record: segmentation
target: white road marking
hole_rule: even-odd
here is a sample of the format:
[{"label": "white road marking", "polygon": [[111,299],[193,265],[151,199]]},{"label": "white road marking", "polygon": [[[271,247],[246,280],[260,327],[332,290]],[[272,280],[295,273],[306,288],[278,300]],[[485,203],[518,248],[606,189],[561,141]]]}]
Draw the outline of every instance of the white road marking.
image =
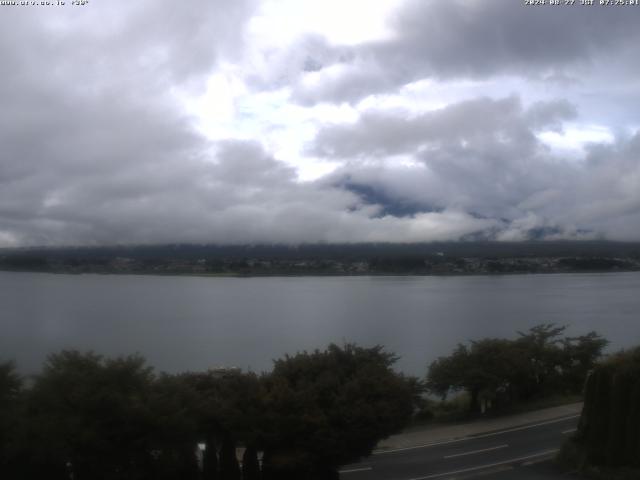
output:
[{"label": "white road marking", "polygon": [[486,452],[500,449],[509,447],[506,443],[505,445],[501,445],[499,446],[481,449],[467,452],[445,456],[442,458],[446,459],[455,458],[463,456],[469,455]]},{"label": "white road marking", "polygon": [[567,430],[560,432],[564,435],[572,433],[577,431],[577,428],[574,428],[572,429]]},{"label": "white road marking", "polygon": [[460,470],[429,475],[427,476],[412,478],[408,480],[424,480],[452,475],[491,468],[512,463],[552,454],[557,452],[558,448],[553,450],[549,450],[526,456],[503,461]]},{"label": "white road marking", "polygon": [[364,467],[362,468],[358,468],[343,470],[341,470],[337,473],[343,474],[360,472],[367,471],[371,471],[372,469],[372,467]]},{"label": "white road marking", "polygon": [[537,427],[555,423],[559,423],[568,420],[580,417],[580,414],[570,416],[526,426],[518,427],[491,433],[463,437],[455,439],[419,445],[388,450],[373,451],[372,455],[378,455],[412,450],[455,443],[494,436],[503,434]]}]

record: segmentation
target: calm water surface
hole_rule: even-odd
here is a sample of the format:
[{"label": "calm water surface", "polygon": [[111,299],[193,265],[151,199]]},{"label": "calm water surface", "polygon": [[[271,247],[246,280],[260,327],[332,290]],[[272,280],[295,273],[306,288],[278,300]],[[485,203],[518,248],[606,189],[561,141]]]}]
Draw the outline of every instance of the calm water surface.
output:
[{"label": "calm water surface", "polygon": [[428,362],[449,352],[458,342],[490,336],[513,337],[515,332],[545,321],[568,325],[570,335],[596,330],[610,340],[614,349],[640,344],[640,273],[432,277],[335,277],[225,278],[94,275],[60,275],[0,272],[0,360],[15,359],[23,372],[36,372],[47,354],[65,348],[89,349],[109,355],[140,352],[159,370],[173,371],[205,369],[211,366],[236,366],[257,371],[269,370],[273,359],[287,353],[324,347],[331,342],[353,341],[366,346],[381,344],[402,356],[396,367],[410,374],[423,375]]}]

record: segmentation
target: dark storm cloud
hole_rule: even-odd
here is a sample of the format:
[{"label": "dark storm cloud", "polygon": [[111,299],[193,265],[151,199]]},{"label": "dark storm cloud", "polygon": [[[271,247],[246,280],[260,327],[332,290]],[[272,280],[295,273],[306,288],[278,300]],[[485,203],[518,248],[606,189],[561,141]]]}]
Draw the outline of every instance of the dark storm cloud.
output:
[{"label": "dark storm cloud", "polygon": [[515,75],[548,81],[552,79],[568,79],[572,82],[578,81],[582,73],[590,71],[602,61],[634,50],[640,34],[637,9],[575,6],[560,6],[528,7],[519,2],[499,0],[454,0],[443,2],[415,0],[408,2],[399,10],[391,23],[394,33],[391,38],[349,48],[348,56],[340,46],[341,53],[333,55],[334,61],[328,64],[330,53],[323,52],[325,71],[317,72],[311,77],[304,75],[294,85],[293,97],[304,104],[322,101],[355,101],[373,93],[388,93],[405,84],[425,78],[448,80],[456,78],[486,78],[497,75]]}]

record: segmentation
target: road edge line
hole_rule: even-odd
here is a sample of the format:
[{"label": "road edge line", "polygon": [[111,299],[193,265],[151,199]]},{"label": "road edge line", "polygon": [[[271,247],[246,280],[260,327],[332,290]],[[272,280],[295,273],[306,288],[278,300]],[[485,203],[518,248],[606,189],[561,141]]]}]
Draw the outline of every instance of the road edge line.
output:
[{"label": "road edge line", "polygon": [[418,445],[387,450],[381,450],[373,451],[371,455],[379,455],[398,452],[418,449],[461,442],[476,439],[489,437],[498,435],[537,427],[560,422],[580,417],[581,413],[569,416],[529,425],[525,425],[488,433],[473,435],[425,444]]}]

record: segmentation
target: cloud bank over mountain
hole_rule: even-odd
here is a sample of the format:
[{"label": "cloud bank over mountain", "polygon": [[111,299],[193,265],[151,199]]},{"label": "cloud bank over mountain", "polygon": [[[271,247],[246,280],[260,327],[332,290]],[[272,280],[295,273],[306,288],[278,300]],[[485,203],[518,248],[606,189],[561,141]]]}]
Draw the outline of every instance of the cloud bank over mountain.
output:
[{"label": "cloud bank over mountain", "polygon": [[130,2],[111,0],[75,7],[3,6],[0,21],[0,57],[4,70],[0,104],[0,246],[191,242],[221,243],[398,242],[469,239],[583,239],[640,240],[640,134],[637,44],[640,9],[573,6],[535,8],[498,0],[386,1],[383,8],[369,11],[363,1],[346,10],[339,2],[235,1],[214,0],[198,6],[181,6],[165,0]]}]

